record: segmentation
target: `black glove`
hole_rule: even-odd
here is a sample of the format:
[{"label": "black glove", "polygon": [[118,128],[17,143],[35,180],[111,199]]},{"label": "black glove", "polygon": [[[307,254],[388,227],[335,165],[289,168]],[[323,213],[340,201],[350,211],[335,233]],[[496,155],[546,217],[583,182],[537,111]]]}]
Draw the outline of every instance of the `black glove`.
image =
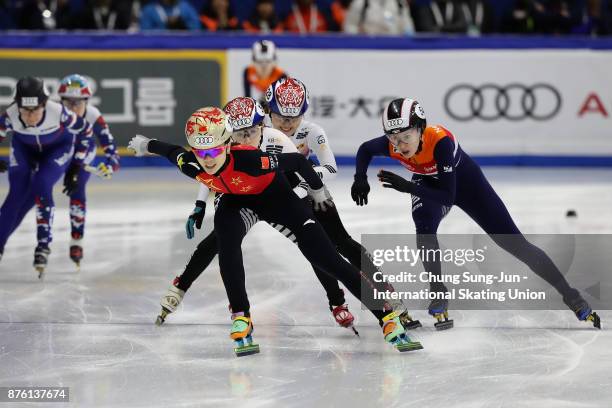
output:
[{"label": "black glove", "polygon": [[367,205],[368,201],[367,197],[370,190],[369,184],[367,180],[367,176],[363,175],[357,175],[357,173],[354,177],[354,182],[351,188],[351,196],[358,206]]},{"label": "black glove", "polygon": [[77,189],[78,185],[79,173],[81,169],[81,166],[76,164],[71,164],[65,174],[63,185],[64,184],[63,193],[69,196]]},{"label": "black glove", "polygon": [[398,191],[406,193],[412,193],[414,184],[411,181],[407,180],[400,176],[392,172],[384,170],[380,170],[378,174],[379,181],[383,182],[383,187],[396,189]]},{"label": "black glove", "polygon": [[0,160],[0,173],[6,172],[8,169],[8,163],[6,161]]},{"label": "black glove", "polygon": [[205,215],[205,211],[206,203],[200,200],[196,200],[196,204],[194,209],[188,218],[186,225],[186,234],[188,239],[192,239],[195,235],[194,226],[198,229],[200,229]]}]

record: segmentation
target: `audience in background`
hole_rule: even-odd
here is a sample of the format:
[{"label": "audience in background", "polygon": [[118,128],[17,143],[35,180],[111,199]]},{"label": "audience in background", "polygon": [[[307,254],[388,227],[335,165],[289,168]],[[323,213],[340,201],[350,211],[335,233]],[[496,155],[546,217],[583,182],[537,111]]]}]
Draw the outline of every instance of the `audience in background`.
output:
[{"label": "audience in background", "polygon": [[208,6],[205,7],[200,17],[200,20],[205,29],[209,31],[220,31],[235,30],[239,28],[239,23],[237,18],[232,14],[229,2],[229,0],[210,0]]},{"label": "audience in background", "polygon": [[324,32],[328,30],[327,23],[324,15],[319,10],[314,0],[294,0],[291,13],[287,17],[284,23],[286,31],[303,34],[320,32]]},{"label": "audience in background", "polygon": [[283,31],[283,27],[276,16],[274,0],[258,0],[255,8],[249,19],[244,21],[241,28],[245,31],[255,33],[271,33],[269,32],[279,33]]},{"label": "audience in background", "polygon": [[354,34],[391,35],[413,35],[415,30],[410,7],[410,2],[406,0],[353,0],[350,5],[346,14],[343,28],[344,32]]},{"label": "audience in background", "polygon": [[72,25],[73,28],[88,30],[127,30],[130,26],[132,18],[132,1],[108,0],[90,0],[85,8],[77,17]]},{"label": "audience in background", "polygon": [[346,18],[346,13],[348,9],[352,2],[352,0],[334,0],[330,6],[330,11],[335,30],[339,31],[343,30],[345,18]]},{"label": "audience in background", "polygon": [[612,35],[612,0],[0,0],[0,30],[150,30],[204,30],[213,31],[238,30],[254,33],[276,33],[287,32],[304,34],[331,31],[372,35],[411,35],[415,33],[473,35],[504,33],[519,35],[560,35],[605,36]]},{"label": "audience in background", "polygon": [[187,0],[161,0],[158,2],[153,2],[149,3],[142,8],[140,19],[140,28],[143,30],[200,30],[201,27],[197,12],[193,6]]}]

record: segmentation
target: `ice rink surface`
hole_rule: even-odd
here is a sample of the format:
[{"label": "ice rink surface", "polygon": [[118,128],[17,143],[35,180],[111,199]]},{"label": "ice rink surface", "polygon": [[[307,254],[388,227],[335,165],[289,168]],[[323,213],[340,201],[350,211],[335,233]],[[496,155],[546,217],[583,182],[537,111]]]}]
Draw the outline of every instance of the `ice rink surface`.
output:
[{"label": "ice rink surface", "polygon": [[[264,223],[256,226],[245,240],[243,247],[256,341],[261,347],[261,354],[236,359],[229,336],[230,323],[226,297],[215,262],[191,288],[178,312],[170,316],[163,327],[154,326],[160,300],[174,276],[180,273],[198,240],[187,241],[183,228],[196,196],[198,185],[169,168],[123,169],[111,181],[91,180],[84,261],[78,273],[68,257],[69,235],[67,199],[56,190],[55,238],[45,281],[39,282],[31,266],[35,241],[35,220],[32,212],[10,240],[0,265],[0,386],[70,386],[71,407],[219,407],[223,406],[326,407],[610,407],[612,403],[612,336],[609,311],[600,311],[604,330],[598,331],[576,320],[570,311],[450,311],[456,328],[438,333],[424,310],[413,313],[425,326],[411,333],[426,347],[422,351],[401,354],[384,343],[378,323],[349,294],[348,303],[356,316],[361,338],[335,325],[327,307],[327,301],[311,270],[294,245]],[[506,203],[517,224],[526,233],[612,233],[612,171],[569,169],[488,169],[484,171]],[[340,175],[330,186],[345,225],[355,239],[362,233],[412,233],[409,196],[381,188],[371,175],[372,190],[368,207],[355,207],[349,196],[353,168],[341,168]],[[456,207],[441,224],[440,233],[480,233],[479,227]],[[4,197],[8,188],[5,174],[0,177],[0,197]],[[202,239],[211,227],[210,204],[205,229],[196,236]],[[579,217],[570,224],[564,214],[572,207]]]}]

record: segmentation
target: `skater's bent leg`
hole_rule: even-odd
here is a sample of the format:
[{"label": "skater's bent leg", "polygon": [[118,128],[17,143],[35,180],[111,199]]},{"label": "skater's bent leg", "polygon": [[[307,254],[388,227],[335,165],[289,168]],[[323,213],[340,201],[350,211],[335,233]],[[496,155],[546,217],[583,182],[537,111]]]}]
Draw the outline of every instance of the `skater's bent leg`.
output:
[{"label": "skater's bent leg", "polygon": [[329,302],[330,306],[334,306],[343,305],[345,302],[344,292],[342,290],[339,286],[337,279],[319,268],[313,265],[313,269],[317,278],[321,284],[325,291]]},{"label": "skater's bent leg", "polygon": [[201,241],[192,255],[184,271],[179,277],[176,286],[183,291],[187,291],[193,283],[203,272],[210,264],[218,252],[218,246],[217,237],[214,229],[208,236]]},{"label": "skater's bent leg", "polygon": [[241,247],[242,241],[246,233],[245,225],[239,211],[241,209],[229,203],[233,200],[224,200],[225,205],[219,206],[215,214],[214,222],[218,243],[220,272],[233,313],[244,312],[246,316],[249,316],[250,305],[248,299],[245,284],[245,275]]},{"label": "skater's bent leg", "polygon": [[11,234],[18,226],[23,217],[20,215],[23,207],[31,193],[32,172],[35,165],[33,157],[29,152],[27,147],[21,143],[17,139],[13,139],[11,146],[11,162],[8,170],[9,190],[7,195],[0,209],[0,252],[3,252],[6,243]]},{"label": "skater's bent leg", "polygon": [[[436,234],[439,225],[444,216],[450,211],[450,207],[447,207],[431,200],[423,199],[419,197],[413,196],[412,203],[412,215],[416,229],[416,238],[417,248],[422,248],[426,250],[435,250],[439,249],[439,245]],[[432,260],[425,256],[422,262],[425,270],[435,277],[430,284],[430,291],[435,292],[446,292],[446,288],[441,282],[441,276],[442,276],[440,259],[436,258]]]},{"label": "skater's bent leg", "polygon": [[90,173],[81,168],[78,177],[78,184],[76,190],[70,196],[70,206],[71,236],[74,240],[82,239],[84,235],[86,211],[86,185],[90,177]]}]

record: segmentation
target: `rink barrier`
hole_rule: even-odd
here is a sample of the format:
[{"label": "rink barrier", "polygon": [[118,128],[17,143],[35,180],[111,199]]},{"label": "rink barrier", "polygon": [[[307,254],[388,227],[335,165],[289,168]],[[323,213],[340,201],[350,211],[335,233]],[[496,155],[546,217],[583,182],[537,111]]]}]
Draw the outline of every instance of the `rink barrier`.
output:
[{"label": "rink barrier", "polygon": [[423,35],[412,37],[403,37],[345,36],[341,34],[327,34],[306,36],[289,34],[257,36],[247,34],[175,33],[160,33],[156,32],[128,34],[90,33],[71,33],[67,35],[59,33],[21,33],[9,31],[0,36],[0,48],[45,49],[94,49],[103,50],[138,49],[213,49],[222,50],[234,48],[248,49],[256,39],[271,39],[281,48],[322,49],[418,50],[483,49],[579,49],[608,50],[612,49],[612,38],[564,37],[531,36],[529,37],[498,35],[475,38],[474,37]]}]

